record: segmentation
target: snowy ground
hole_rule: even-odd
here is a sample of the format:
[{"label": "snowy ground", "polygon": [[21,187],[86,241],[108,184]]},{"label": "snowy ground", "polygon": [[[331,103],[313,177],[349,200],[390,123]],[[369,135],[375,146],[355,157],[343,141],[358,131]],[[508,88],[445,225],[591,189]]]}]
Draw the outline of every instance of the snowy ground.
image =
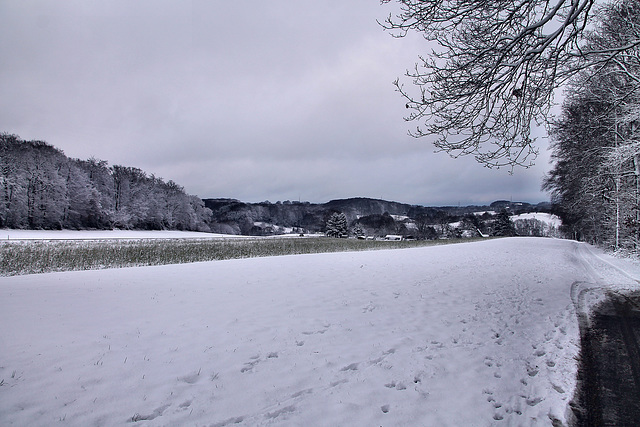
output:
[{"label": "snowy ground", "polygon": [[234,425],[383,426],[418,425],[431,426],[550,425],[553,420],[565,421],[574,389],[579,337],[576,316],[576,282],[586,290],[589,283],[614,283],[618,287],[633,287],[640,269],[629,262],[615,260],[581,243],[554,239],[514,238],[415,249],[259,258],[166,266],[47,274],[0,278],[0,425],[35,426],[70,425],[172,425],[217,426]]},{"label": "snowy ground", "polygon": [[92,240],[115,239],[197,239],[225,238],[238,237],[236,236],[197,232],[173,231],[169,230],[159,231],[123,230],[30,230],[8,229],[0,229],[0,240]]},{"label": "snowy ground", "polygon": [[[9,229],[0,229],[0,241],[11,242],[50,240],[143,240],[168,239],[255,239],[255,236],[234,235],[198,232],[194,232],[170,230],[155,231],[133,230],[31,230]],[[296,238],[302,236],[297,233],[268,236],[261,238],[283,238],[287,237]],[[316,234],[308,233],[301,237],[314,237],[323,236],[323,234]]]}]

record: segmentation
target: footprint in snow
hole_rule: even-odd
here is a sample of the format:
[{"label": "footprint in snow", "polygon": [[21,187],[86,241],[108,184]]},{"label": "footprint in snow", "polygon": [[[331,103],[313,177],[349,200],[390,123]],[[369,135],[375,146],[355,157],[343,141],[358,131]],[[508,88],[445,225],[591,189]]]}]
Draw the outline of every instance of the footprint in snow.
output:
[{"label": "footprint in snow", "polygon": [[[397,382],[393,381],[391,383],[385,384],[385,387],[390,388],[394,388],[397,390],[406,390],[406,388],[407,388],[405,384],[401,382]],[[418,380],[416,383],[419,382]]]},{"label": "footprint in snow", "polygon": [[181,377],[178,378],[179,381],[189,384],[194,384],[200,380],[200,371]]},{"label": "footprint in snow", "polygon": [[130,418],[130,422],[149,421],[153,420],[158,417],[162,416],[166,409],[172,405],[168,404],[159,407],[154,410],[153,413],[146,415],[142,415],[138,413],[134,414],[134,416]]},{"label": "footprint in snow", "polygon": [[[493,396],[494,392],[492,390],[488,389],[484,389],[482,393],[487,395],[489,396]],[[489,401],[491,401],[490,399]]]},{"label": "footprint in snow", "polygon": [[315,331],[306,331],[302,332],[303,335],[307,335],[324,334],[329,328],[330,327],[325,327],[325,329],[323,329]]},{"label": "footprint in snow", "polygon": [[371,312],[375,310],[376,308],[373,302],[362,308],[362,313]]},{"label": "footprint in snow", "polygon": [[257,359],[245,363],[243,368],[241,368],[240,372],[243,373],[252,371],[255,366],[261,361]]},{"label": "footprint in snow", "polygon": [[535,406],[541,402],[542,402],[543,399],[539,397],[534,397],[536,398],[527,398],[526,401],[527,405],[532,406],[532,407]]},{"label": "footprint in snow", "polygon": [[210,427],[224,427],[233,424],[238,424],[243,422],[244,421],[244,417],[233,417],[217,423],[212,424]]},{"label": "footprint in snow", "polygon": [[291,398],[296,398],[305,395],[314,393],[312,388],[308,388],[310,389],[305,389],[297,392],[291,395]]},{"label": "footprint in snow", "polygon": [[346,366],[341,369],[341,371],[354,371],[358,370],[358,363],[353,363],[351,364]]},{"label": "footprint in snow", "polygon": [[266,414],[265,417],[269,419],[274,419],[280,417],[281,415],[295,412],[296,408],[294,405],[291,405],[280,409]]},{"label": "footprint in snow", "polygon": [[[260,355],[255,355],[251,357],[250,356],[250,361],[245,363],[243,368],[241,368],[241,373],[252,371],[255,366],[263,360],[260,359]],[[272,352],[267,355],[267,360],[271,359],[275,359],[279,357],[277,352]]]},{"label": "footprint in snow", "polygon": [[181,410],[185,410],[191,405],[192,401],[193,400],[186,400],[186,401],[180,404],[179,407]]}]

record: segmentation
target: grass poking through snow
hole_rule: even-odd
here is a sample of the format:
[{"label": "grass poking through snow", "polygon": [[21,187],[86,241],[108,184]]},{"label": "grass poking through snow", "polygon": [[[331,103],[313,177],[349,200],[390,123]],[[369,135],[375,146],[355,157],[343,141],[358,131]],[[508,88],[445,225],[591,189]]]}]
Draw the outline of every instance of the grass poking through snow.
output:
[{"label": "grass poking through snow", "polygon": [[0,243],[0,276],[7,276],[50,272],[174,264],[242,258],[334,252],[406,248],[456,242],[455,240],[441,241],[375,241],[318,237],[319,238],[273,238],[213,240],[181,239],[147,240],[60,241],[49,241]]}]

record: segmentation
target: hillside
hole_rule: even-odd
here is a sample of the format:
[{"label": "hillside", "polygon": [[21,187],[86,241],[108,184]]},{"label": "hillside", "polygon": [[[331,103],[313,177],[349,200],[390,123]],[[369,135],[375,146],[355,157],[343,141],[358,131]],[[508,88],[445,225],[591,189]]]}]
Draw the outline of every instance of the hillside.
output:
[{"label": "hillside", "polygon": [[[491,215],[505,208],[512,215],[533,212],[547,212],[550,207],[548,203],[533,205],[522,202],[497,201],[487,206],[456,206],[430,207],[362,197],[332,200],[321,204],[296,201],[248,203],[233,199],[201,199],[185,192],[184,188],[171,180],[167,181],[134,167],[110,165],[105,161],[94,159],[83,160],[70,158],[57,148],[43,141],[25,141],[14,135],[2,133],[0,137],[0,199],[0,228],[23,229],[102,229],[181,230],[259,236],[289,233],[324,233],[328,218],[336,212],[345,213],[350,233],[362,236],[384,236],[390,234],[419,238],[458,237],[466,231],[489,233]],[[527,224],[527,231],[536,224]]]},{"label": "hillside", "polygon": [[324,231],[327,220],[335,211],[346,214],[350,227],[363,229],[369,235],[382,235],[391,234],[414,235],[425,231],[427,227],[458,222],[471,214],[481,219],[481,213],[496,212],[504,208],[514,215],[532,212],[549,212],[550,206],[547,202],[536,205],[523,202],[515,202],[499,201],[487,206],[456,206],[428,207],[383,200],[357,197],[353,198],[332,200],[326,203],[318,204],[296,201],[248,203],[233,199],[204,199],[205,206],[212,211],[211,228],[213,232],[228,234],[261,235],[279,234],[287,232],[315,233]]}]

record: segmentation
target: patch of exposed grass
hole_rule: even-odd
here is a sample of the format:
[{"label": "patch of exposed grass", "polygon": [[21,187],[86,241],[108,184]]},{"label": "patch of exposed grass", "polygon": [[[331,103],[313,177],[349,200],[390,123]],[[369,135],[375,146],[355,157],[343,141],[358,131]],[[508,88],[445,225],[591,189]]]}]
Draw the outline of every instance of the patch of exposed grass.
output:
[{"label": "patch of exposed grass", "polygon": [[283,255],[407,248],[459,242],[459,240],[417,241],[375,241],[318,237],[316,238],[272,238],[212,240],[181,239],[139,240],[66,241],[8,242],[0,243],[0,276],[7,276],[62,271],[85,270],[173,264],[255,257],[278,256]]}]

